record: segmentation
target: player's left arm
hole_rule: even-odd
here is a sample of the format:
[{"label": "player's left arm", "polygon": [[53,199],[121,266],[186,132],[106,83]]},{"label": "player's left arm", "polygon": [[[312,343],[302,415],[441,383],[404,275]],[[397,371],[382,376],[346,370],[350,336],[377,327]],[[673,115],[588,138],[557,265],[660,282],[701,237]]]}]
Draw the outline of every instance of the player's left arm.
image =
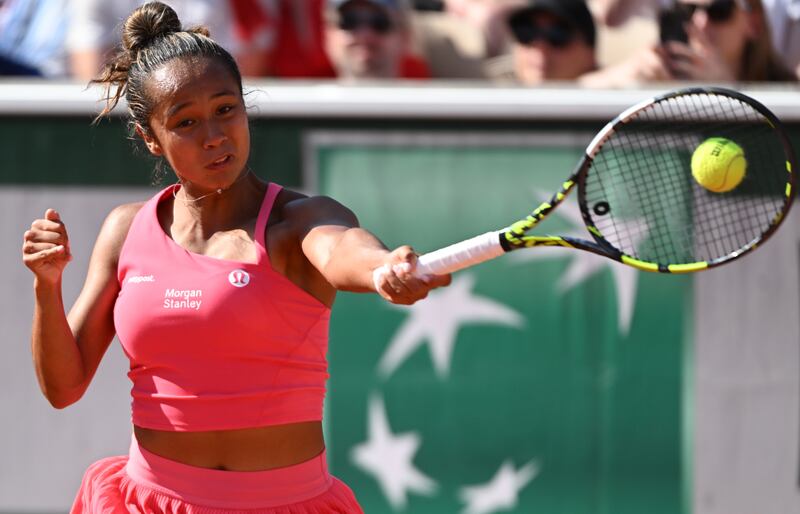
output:
[{"label": "player's left arm", "polygon": [[[359,292],[376,292],[393,303],[410,304],[425,297],[431,289],[448,284],[450,280],[449,275],[420,278],[411,273],[416,266],[417,256],[411,247],[403,246],[391,251],[373,234],[360,227],[358,219],[352,211],[331,198],[320,196],[291,202],[291,216],[299,229],[298,234],[303,253],[309,261],[332,286],[339,290]],[[373,271],[380,267],[386,267],[386,272],[379,275],[377,285],[373,279]]]}]

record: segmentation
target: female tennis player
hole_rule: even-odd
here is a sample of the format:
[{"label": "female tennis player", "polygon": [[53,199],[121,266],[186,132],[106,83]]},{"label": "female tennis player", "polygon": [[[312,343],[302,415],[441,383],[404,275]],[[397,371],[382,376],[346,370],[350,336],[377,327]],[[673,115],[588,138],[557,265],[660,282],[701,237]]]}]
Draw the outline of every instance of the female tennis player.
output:
[{"label": "female tennis player", "polygon": [[24,234],[23,261],[34,272],[35,306],[31,346],[41,390],[55,408],[63,408],[81,399],[116,332],[131,363],[133,436],[129,455],[102,459],[87,469],[71,513],[207,513],[239,511],[270,513],[357,513],[362,511],[348,487],[328,474],[321,424],[327,369],[328,321],[336,290],[375,291],[393,303],[411,304],[449,281],[449,277],[414,278],[416,255],[407,245],[390,252],[375,236],[360,228],[353,213],[330,198],[306,196],[260,180],[248,168],[250,141],[240,73],[230,54],[213,41],[202,27],[184,31],[174,10],[157,1],[138,8],[125,22],[121,49],[95,81],[108,87],[107,114],[124,93],[133,126],[152,154],[166,159],[179,181],[145,202],[119,206],[108,215],[96,242],[83,291],[66,317],[61,295],[62,275],[71,255],[66,225],[52,208]]}]

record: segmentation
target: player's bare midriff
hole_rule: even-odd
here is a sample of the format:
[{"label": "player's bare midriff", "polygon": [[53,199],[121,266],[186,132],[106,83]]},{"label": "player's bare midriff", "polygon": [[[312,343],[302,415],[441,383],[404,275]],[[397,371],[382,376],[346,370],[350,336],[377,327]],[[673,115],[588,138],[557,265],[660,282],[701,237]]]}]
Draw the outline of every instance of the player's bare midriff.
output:
[{"label": "player's bare midriff", "polygon": [[134,426],[134,433],[140,445],[147,451],[171,460],[194,466],[212,469],[235,471],[258,471],[286,467],[312,459],[324,450],[324,442],[321,422],[314,421],[272,426],[231,430],[196,432],[174,432],[150,429]]}]

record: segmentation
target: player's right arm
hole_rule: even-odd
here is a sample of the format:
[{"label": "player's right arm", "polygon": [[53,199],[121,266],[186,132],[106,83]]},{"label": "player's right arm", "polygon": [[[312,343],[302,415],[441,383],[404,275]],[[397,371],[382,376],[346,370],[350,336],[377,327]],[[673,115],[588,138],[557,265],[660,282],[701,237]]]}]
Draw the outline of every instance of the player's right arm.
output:
[{"label": "player's right arm", "polygon": [[23,262],[34,274],[34,290],[35,302],[32,331],[31,347],[35,370],[43,394],[54,407],[63,408],[77,401],[83,395],[96,371],[100,361],[114,336],[113,310],[119,287],[116,274],[119,255],[130,225],[141,204],[127,204],[114,209],[105,220],[93,250],[84,286],[70,313],[66,316],[62,296],[62,274],[71,257],[67,229],[56,211],[48,209],[43,219],[35,220],[24,235]]}]

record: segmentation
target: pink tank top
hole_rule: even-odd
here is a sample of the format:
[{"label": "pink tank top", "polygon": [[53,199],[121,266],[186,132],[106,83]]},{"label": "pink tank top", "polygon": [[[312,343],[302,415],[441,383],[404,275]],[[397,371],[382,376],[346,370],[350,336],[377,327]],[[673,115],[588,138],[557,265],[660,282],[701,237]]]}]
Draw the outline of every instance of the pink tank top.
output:
[{"label": "pink tank top", "polygon": [[222,430],[321,420],[327,374],[327,346],[330,309],[271,268],[265,242],[267,220],[280,186],[270,184],[258,214],[255,236],[258,257],[256,264],[220,259],[189,252],[165,234],[157,218],[157,205],[178,186],[170,186],[149,200],[135,216],[120,255],[117,277],[121,286],[114,310],[115,329],[131,365],[128,375],[132,382],[132,422],[146,428],[176,431]]}]

